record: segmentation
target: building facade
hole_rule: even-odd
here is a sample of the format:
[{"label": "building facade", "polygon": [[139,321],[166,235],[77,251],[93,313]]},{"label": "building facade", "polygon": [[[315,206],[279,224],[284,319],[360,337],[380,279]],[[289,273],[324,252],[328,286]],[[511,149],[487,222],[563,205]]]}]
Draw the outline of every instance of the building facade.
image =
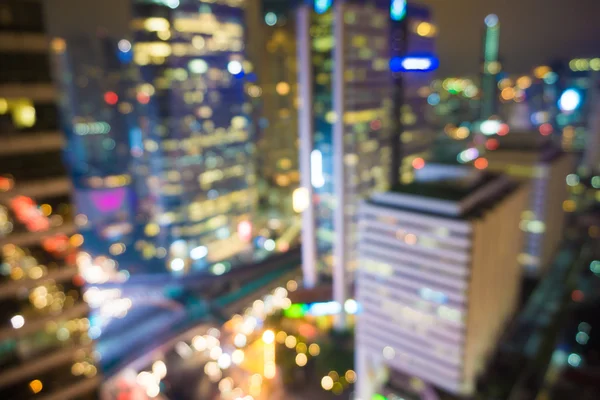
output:
[{"label": "building facade", "polygon": [[[299,128],[301,147],[300,156],[302,185],[309,199],[309,210],[305,212],[303,244],[309,243],[304,254],[305,269],[312,282],[319,271],[334,275],[334,298],[343,303],[347,295],[347,288],[356,265],[356,208],[359,200],[367,196],[375,189],[383,190],[388,186],[391,160],[391,142],[392,82],[389,67],[389,46],[390,24],[389,9],[376,2],[339,2],[326,7],[316,3],[313,11],[307,4],[300,9],[298,18],[299,46],[300,121]],[[315,237],[318,244],[313,251]]]},{"label": "building facade", "polygon": [[77,274],[76,255],[84,240],[73,223],[75,208],[71,200],[71,182],[63,165],[63,148],[65,141],[58,122],[57,93],[51,82],[50,56],[43,18],[42,1],[4,1],[0,3],[0,138],[2,145],[0,152],[0,310],[0,397],[8,399],[26,399],[43,397],[49,399],[94,399],[100,379],[94,358],[93,331],[89,330],[88,306],[83,300],[81,277]]},{"label": "building facade", "polygon": [[520,280],[520,270],[516,259],[521,247],[519,217],[528,195],[527,187],[518,187],[504,177],[480,174],[447,165],[440,167],[432,164],[419,171],[416,182],[385,193],[377,193],[360,207],[360,224],[359,267],[356,298],[361,310],[357,318],[356,343],[357,398],[369,399],[383,387],[393,371],[417,378],[432,386],[454,394],[473,394],[476,376],[481,372],[518,300]]},{"label": "building facade", "polygon": [[[113,220],[102,215],[94,220],[99,224],[110,222],[110,226],[91,230],[116,247],[110,253],[122,254],[121,248],[137,253],[130,257],[140,259],[139,266],[138,273],[170,272],[176,274],[205,269],[209,264],[233,257],[249,249],[253,233],[253,216],[257,201],[254,136],[249,116],[253,106],[247,101],[246,86],[252,67],[245,58],[245,2],[236,0],[202,1],[169,1],[135,0],[84,6],[72,1],[61,0],[61,6],[78,11],[57,16],[54,9],[49,10],[55,36],[63,41],[64,51],[57,59],[57,77],[61,81],[65,100],[63,110],[66,131],[77,139],[79,119],[92,126],[83,140],[89,146],[108,145],[107,152],[118,160],[113,166],[116,174],[99,180],[87,171],[85,182],[97,184],[91,194],[92,201],[81,201],[83,207],[99,199],[102,207],[114,211]],[[100,139],[94,138],[93,130],[99,122],[110,124],[110,132]],[[90,155],[78,152],[71,164],[86,163]],[[82,27],[79,18],[95,13],[94,23]],[[71,140],[68,147],[75,153],[78,141]],[[87,214],[98,211],[83,212],[89,223],[92,216]],[[76,87],[80,81],[88,84],[82,89]],[[120,214],[128,217],[127,221],[120,220]],[[87,132],[84,125],[79,131]]]},{"label": "building facade", "polygon": [[522,266],[525,274],[531,277],[542,277],[554,259],[556,250],[563,238],[563,230],[565,222],[564,201],[568,199],[567,185],[565,179],[574,171],[575,161],[572,155],[563,153],[559,148],[548,141],[537,130],[527,132],[512,132],[507,136],[500,138],[498,149],[487,153],[488,169],[493,172],[504,173],[516,179],[531,183],[531,197],[528,205],[521,215],[520,229],[525,232],[525,247],[519,255],[519,262]]}]

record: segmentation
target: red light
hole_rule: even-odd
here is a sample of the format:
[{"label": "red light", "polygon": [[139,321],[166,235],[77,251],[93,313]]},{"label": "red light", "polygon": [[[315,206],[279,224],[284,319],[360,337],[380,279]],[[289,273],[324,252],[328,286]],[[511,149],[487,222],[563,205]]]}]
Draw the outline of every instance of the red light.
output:
[{"label": "red light", "polygon": [[497,134],[500,136],[504,136],[508,134],[510,130],[509,126],[506,124],[501,124],[498,130]]},{"label": "red light", "polygon": [[553,129],[552,125],[548,123],[544,123],[539,127],[539,131],[541,135],[546,136],[550,135],[553,131]]},{"label": "red light", "polygon": [[104,98],[105,102],[110,105],[115,105],[118,101],[118,95],[114,92],[110,91],[105,93]]},{"label": "red light", "polygon": [[382,124],[380,120],[373,120],[372,122],[371,120],[370,126],[372,130],[377,130],[381,128],[382,126]]},{"label": "red light", "polygon": [[418,170],[419,170],[425,167],[425,162],[423,158],[418,157],[413,160],[412,163],[413,168],[417,169]]},{"label": "red light", "polygon": [[146,93],[142,92],[138,92],[136,98],[137,96],[137,101],[142,104],[148,104],[150,100],[150,96]]},{"label": "red light", "polygon": [[474,165],[477,169],[482,170],[487,168],[489,163],[488,163],[487,159],[483,158],[478,158],[474,163]]},{"label": "red light", "polygon": [[573,301],[577,302],[581,302],[584,298],[584,293],[580,290],[574,290],[571,297]]},{"label": "red light", "polygon": [[252,224],[248,221],[242,221],[238,224],[237,231],[238,235],[241,240],[245,241],[249,241],[252,237]]},{"label": "red light", "polygon": [[486,149],[490,150],[491,151],[498,149],[499,145],[499,143],[497,139],[492,138],[487,140],[485,145]]}]

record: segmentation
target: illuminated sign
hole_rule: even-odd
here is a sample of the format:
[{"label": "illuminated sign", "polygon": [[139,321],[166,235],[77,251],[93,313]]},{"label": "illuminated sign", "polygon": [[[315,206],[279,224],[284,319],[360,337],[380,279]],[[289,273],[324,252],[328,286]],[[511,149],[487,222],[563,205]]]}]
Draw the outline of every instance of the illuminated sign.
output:
[{"label": "illuminated sign", "polygon": [[439,65],[439,61],[436,57],[432,56],[407,56],[403,57],[393,57],[390,61],[390,70],[393,72],[425,72],[432,71],[437,69]]},{"label": "illuminated sign", "polygon": [[407,0],[391,0],[390,11],[390,15],[393,21],[400,21],[406,16],[407,10]]}]

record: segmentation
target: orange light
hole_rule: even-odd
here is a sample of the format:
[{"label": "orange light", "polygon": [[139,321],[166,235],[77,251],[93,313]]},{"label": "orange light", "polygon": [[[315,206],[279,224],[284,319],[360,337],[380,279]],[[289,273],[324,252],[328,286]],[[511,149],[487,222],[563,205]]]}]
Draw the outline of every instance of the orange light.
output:
[{"label": "orange light", "polygon": [[419,170],[425,167],[425,162],[423,158],[420,157],[413,159],[412,164],[413,168]]},{"label": "orange light", "polygon": [[501,91],[501,95],[502,99],[507,101],[513,99],[515,95],[515,91],[513,88],[509,87],[506,88]]},{"label": "orange light", "polygon": [[43,385],[41,381],[36,379],[36,380],[31,381],[29,384],[29,386],[32,392],[35,394],[39,393],[43,388]]},{"label": "orange light", "polygon": [[115,105],[118,101],[118,95],[114,92],[110,91],[105,93],[104,98],[105,102],[110,105]]},{"label": "orange light", "polygon": [[478,158],[474,163],[474,165],[477,169],[482,170],[487,168],[489,163],[488,163],[487,159],[483,158]]}]

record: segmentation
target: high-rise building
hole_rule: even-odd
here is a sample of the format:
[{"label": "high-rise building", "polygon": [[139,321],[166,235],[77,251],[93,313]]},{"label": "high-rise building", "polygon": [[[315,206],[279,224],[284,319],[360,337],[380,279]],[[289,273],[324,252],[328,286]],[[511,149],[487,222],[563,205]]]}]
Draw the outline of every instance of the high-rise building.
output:
[{"label": "high-rise building", "polygon": [[65,141],[59,127],[56,104],[57,94],[51,80],[48,40],[45,31],[41,1],[0,1],[0,133],[0,281],[0,399],[93,399],[99,382],[93,354],[93,332],[89,331],[88,306],[83,300],[81,288],[83,281],[77,272],[74,259],[83,239],[73,222],[74,207],[70,199],[71,183],[63,164],[62,149]]},{"label": "high-rise building", "polygon": [[[270,210],[276,210],[282,218],[287,219],[293,214],[293,191],[299,187],[298,152],[297,66],[296,36],[292,2],[263,1],[258,26],[249,38],[250,42],[258,41],[259,47],[257,54],[252,60],[257,78],[256,86],[252,84],[248,89],[249,96],[257,98],[260,102],[258,125],[258,159],[260,171],[260,179],[265,181],[264,187],[266,202]],[[261,37],[257,37],[256,32],[260,32]]]},{"label": "high-rise building", "polygon": [[530,182],[531,194],[528,205],[521,214],[520,229],[526,233],[525,246],[519,256],[519,262],[523,267],[525,274],[532,277],[541,277],[551,264],[562,238],[565,219],[563,204],[568,198],[567,186],[565,179],[574,171],[575,163],[572,156],[563,152],[538,131],[519,132],[513,131],[508,135],[496,139],[499,143],[498,149],[485,154],[488,164],[488,170],[507,174],[515,179]]},{"label": "high-rise building", "polygon": [[[75,1],[61,0],[54,5],[75,11],[59,15],[54,7],[48,11],[54,35],[63,41],[64,55],[58,64],[57,77],[64,78],[63,91],[66,99],[63,113],[67,132],[77,133],[79,119],[91,125],[90,130],[104,123],[110,124],[110,131],[98,145],[111,145],[106,149],[123,164],[114,163],[119,175],[108,184],[127,183],[126,190],[111,187],[119,196],[107,196],[95,190],[91,196],[119,214],[123,211],[119,206],[130,207],[130,228],[117,218],[108,233],[116,233],[116,253],[122,248],[139,250],[144,258],[158,261],[149,264],[146,272],[165,272],[165,266],[173,273],[205,268],[206,264],[230,258],[248,249],[253,232],[252,214],[256,205],[255,144],[248,116],[252,111],[245,95],[246,77],[252,69],[245,57],[244,0],[195,1],[161,1],[149,0],[109,1],[102,4],[79,4]],[[93,13],[94,17],[84,27],[80,20]],[[91,141],[92,133],[85,135],[85,142]],[[85,91],[85,97],[77,97],[80,91]],[[80,107],[67,107],[80,101]],[[150,267],[161,264],[158,271]],[[128,154],[117,153],[124,148]],[[128,243],[126,233],[132,233]]]},{"label": "high-rise building", "polygon": [[[318,2],[300,7],[297,20],[298,38],[298,63],[300,92],[299,119],[301,186],[310,202],[304,214],[303,262],[307,284],[314,284],[318,272],[332,273],[334,277],[334,298],[342,303],[346,297],[349,278],[356,266],[356,210],[359,200],[366,197],[375,189],[384,190],[388,186],[391,157],[390,133],[392,128],[391,115],[393,102],[392,81],[389,67],[390,47],[390,7],[377,2],[350,2]],[[318,244],[315,249],[315,237]]]},{"label": "high-rise building", "polygon": [[433,386],[455,394],[472,394],[476,378],[484,366],[518,301],[520,281],[520,270],[516,258],[521,249],[519,218],[529,192],[527,186],[519,186],[505,177],[449,165],[429,164],[417,172],[415,183],[395,187],[392,191],[375,194],[360,207],[359,269],[356,281],[356,298],[361,310],[357,318],[356,341],[357,398],[370,399],[385,384],[391,370],[420,379]]},{"label": "high-rise building", "polygon": [[436,137],[437,131],[434,126],[435,118],[429,104],[429,97],[432,92],[431,84],[439,62],[434,51],[438,30],[433,20],[431,12],[427,7],[404,1],[394,1],[392,5],[390,16],[391,22],[391,59],[390,64],[394,85],[394,108],[392,121],[395,141],[399,140],[393,154],[391,172],[393,181],[398,180],[398,173],[403,183],[412,182],[414,168],[413,163],[416,158],[427,159],[431,156],[429,151]]}]

